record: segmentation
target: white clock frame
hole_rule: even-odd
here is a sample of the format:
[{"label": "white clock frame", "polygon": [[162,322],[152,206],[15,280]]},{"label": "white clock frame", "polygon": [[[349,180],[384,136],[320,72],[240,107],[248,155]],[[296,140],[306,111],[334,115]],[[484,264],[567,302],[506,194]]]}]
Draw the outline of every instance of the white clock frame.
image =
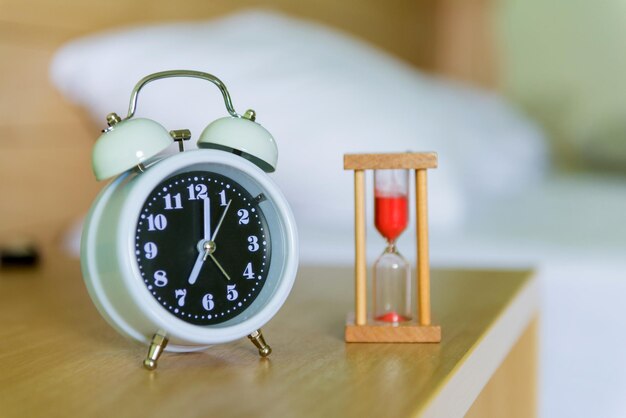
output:
[{"label": "white clock frame", "polygon": [[[84,280],[91,298],[102,316],[121,334],[148,345],[156,332],[166,335],[170,342],[165,350],[179,352],[203,350],[212,344],[229,342],[253,333],[267,323],[283,305],[294,283],[298,264],[298,244],[295,220],[283,194],[265,172],[249,161],[226,151],[207,149],[200,149],[180,153],[146,164],[146,171],[130,170],[120,175],[101,191],[87,217],[81,242],[81,262]],[[262,208],[268,222],[272,244],[272,258],[264,286],[256,300],[241,314],[221,324],[206,326],[190,324],[172,315],[155,300],[144,284],[136,262],[135,231],[141,208],[148,196],[159,183],[175,174],[196,169],[214,171],[228,176],[256,195],[261,192],[266,196],[268,208]]]}]

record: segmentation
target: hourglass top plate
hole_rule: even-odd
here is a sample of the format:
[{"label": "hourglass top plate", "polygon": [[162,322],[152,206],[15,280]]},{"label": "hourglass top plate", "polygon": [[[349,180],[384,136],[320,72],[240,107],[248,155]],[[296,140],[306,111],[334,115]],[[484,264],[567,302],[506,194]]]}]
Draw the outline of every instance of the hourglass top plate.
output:
[{"label": "hourglass top plate", "polygon": [[436,152],[410,152],[408,153],[365,154],[344,154],[344,169],[349,170],[389,169],[428,169],[437,168],[438,164],[438,157]]}]

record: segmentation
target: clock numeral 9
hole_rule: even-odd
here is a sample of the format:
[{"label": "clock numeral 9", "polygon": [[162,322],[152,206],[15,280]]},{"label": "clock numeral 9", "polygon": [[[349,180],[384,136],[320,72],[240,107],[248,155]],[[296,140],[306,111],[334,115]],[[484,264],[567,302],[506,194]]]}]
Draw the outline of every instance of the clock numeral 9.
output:
[{"label": "clock numeral 9", "polygon": [[248,250],[251,252],[255,252],[259,249],[258,238],[255,236],[249,236],[248,239],[248,243],[251,245],[248,245]]},{"label": "clock numeral 9", "polygon": [[154,284],[158,287],[163,287],[167,285],[168,281],[168,280],[166,276],[166,272],[162,270],[157,270],[154,274],[153,279],[154,277]]},{"label": "clock numeral 9", "polygon": [[164,230],[167,226],[167,220],[165,216],[161,214],[156,214],[158,215],[151,215],[147,216],[148,224],[148,231],[154,231],[158,230],[160,231]]},{"label": "clock numeral 9", "polygon": [[252,264],[253,263],[249,262],[246,267],[243,273],[243,276],[247,279],[255,279],[255,274],[252,269]]},{"label": "clock numeral 9", "polygon": [[202,300],[202,304],[204,309],[208,311],[210,311],[214,308],[215,304],[213,300],[213,295],[209,293],[205,294]]},{"label": "clock numeral 9", "polygon": [[158,253],[158,249],[155,243],[151,242],[147,242],[144,246],[145,258],[150,260],[155,258],[156,257]]},{"label": "clock numeral 9", "polygon": [[227,285],[227,296],[226,296],[229,301],[234,301],[238,298],[238,294],[237,290],[235,290],[236,285]]},{"label": "clock numeral 9", "polygon": [[192,184],[187,187],[189,194],[189,200],[203,200],[207,198],[207,186],[203,184],[195,184],[197,185]]},{"label": "clock numeral 9", "polygon": [[240,226],[242,224],[247,225],[249,222],[249,212],[245,209],[241,209],[237,211],[237,215],[240,217],[239,222]]}]

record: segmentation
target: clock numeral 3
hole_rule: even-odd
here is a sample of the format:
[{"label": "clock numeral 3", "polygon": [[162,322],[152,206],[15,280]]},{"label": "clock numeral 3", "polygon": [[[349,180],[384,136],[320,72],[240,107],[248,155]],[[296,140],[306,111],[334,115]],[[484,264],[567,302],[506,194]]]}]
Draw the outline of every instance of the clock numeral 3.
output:
[{"label": "clock numeral 3", "polygon": [[157,270],[154,274],[153,279],[154,277],[154,282],[155,286],[159,287],[163,287],[167,285],[168,281],[168,280],[166,276],[166,272],[162,270]]},{"label": "clock numeral 3", "polygon": [[255,236],[249,236],[248,239],[248,243],[251,245],[248,245],[248,250],[251,252],[255,252],[259,249],[258,238]]},{"label": "clock numeral 3", "polygon": [[213,300],[213,295],[209,293],[205,294],[202,300],[202,304],[204,309],[208,311],[210,311],[214,308],[215,304]]}]

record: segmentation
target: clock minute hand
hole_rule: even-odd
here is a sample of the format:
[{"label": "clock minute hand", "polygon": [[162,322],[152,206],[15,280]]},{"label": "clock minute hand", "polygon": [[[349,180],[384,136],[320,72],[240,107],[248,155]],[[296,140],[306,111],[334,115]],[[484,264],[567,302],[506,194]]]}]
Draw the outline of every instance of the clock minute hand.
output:
[{"label": "clock minute hand", "polygon": [[204,239],[206,240],[211,240],[211,209],[209,197],[205,197],[203,204],[203,217]]},{"label": "clock minute hand", "polygon": [[231,204],[232,200],[233,199],[229,200],[227,205],[217,225],[212,237],[211,236],[211,241],[215,241],[215,239],[224,219],[229,208]]}]

